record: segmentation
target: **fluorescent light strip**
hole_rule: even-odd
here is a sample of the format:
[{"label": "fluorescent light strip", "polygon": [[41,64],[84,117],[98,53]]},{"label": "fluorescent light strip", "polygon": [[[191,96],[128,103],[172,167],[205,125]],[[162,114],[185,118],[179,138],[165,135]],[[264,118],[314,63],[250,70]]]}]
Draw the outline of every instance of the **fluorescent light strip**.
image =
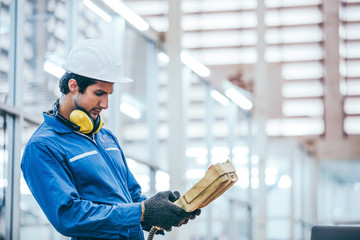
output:
[{"label": "fluorescent light strip", "polygon": [[166,64],[167,63],[169,62],[169,56],[163,52],[159,52],[157,55],[158,59],[162,62]]},{"label": "fluorescent light strip", "polygon": [[181,60],[183,63],[197,74],[202,77],[208,77],[210,74],[211,73],[209,69],[199,61],[188,53],[188,52],[183,51],[181,54]]},{"label": "fluorescent light strip", "polygon": [[238,91],[233,88],[228,88],[225,92],[226,96],[227,96],[240,107],[245,110],[249,110],[252,109],[253,105],[251,101]]},{"label": "fluorescent light strip", "polygon": [[146,31],[150,28],[149,24],[125,5],[122,2],[114,0],[104,0],[105,5],[106,4],[116,12],[120,15],[127,21],[140,31]]},{"label": "fluorescent light strip", "polygon": [[43,70],[54,76],[58,78],[62,77],[62,76],[65,72],[66,71],[52,62],[48,61],[45,61],[43,66]]},{"label": "fluorescent light strip", "polygon": [[197,147],[192,148],[187,148],[186,151],[186,156],[190,158],[197,157],[202,157],[207,156],[208,152],[208,150],[206,148],[202,147]]},{"label": "fluorescent light strip", "polygon": [[91,1],[89,0],[84,0],[83,3],[83,4],[91,10],[105,21],[107,22],[111,22],[112,21],[112,17]]},{"label": "fluorescent light strip", "polygon": [[213,147],[211,150],[211,154],[214,156],[222,156],[227,157],[230,153],[230,151],[228,147]]},{"label": "fluorescent light strip", "polygon": [[292,182],[291,178],[287,175],[282,175],[279,180],[278,185],[279,188],[283,189],[287,189],[291,187],[292,186]]},{"label": "fluorescent light strip", "polygon": [[120,111],[132,118],[137,120],[138,119],[141,117],[141,112],[135,107],[134,106],[124,102],[125,103],[121,103],[120,107]]},{"label": "fluorescent light strip", "polygon": [[216,90],[211,90],[210,95],[217,101],[224,106],[228,106],[230,102],[228,98],[227,98],[219,92]]}]

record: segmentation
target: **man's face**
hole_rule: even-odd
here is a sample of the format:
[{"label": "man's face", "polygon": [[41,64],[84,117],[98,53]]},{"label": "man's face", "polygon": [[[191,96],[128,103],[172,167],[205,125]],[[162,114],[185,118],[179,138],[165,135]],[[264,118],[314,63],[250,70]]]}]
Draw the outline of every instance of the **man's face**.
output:
[{"label": "man's face", "polygon": [[78,92],[74,97],[74,104],[76,108],[84,109],[85,110],[90,114],[93,119],[97,119],[96,118],[101,111],[108,108],[108,97],[113,91],[113,87],[114,83],[111,83],[98,81],[97,83],[92,85],[88,86],[83,94],[82,94]]}]

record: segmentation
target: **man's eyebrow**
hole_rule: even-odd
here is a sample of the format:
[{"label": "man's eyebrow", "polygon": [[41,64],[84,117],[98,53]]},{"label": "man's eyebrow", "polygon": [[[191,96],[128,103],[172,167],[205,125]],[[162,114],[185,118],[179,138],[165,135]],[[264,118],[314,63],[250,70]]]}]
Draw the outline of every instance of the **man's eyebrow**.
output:
[{"label": "man's eyebrow", "polygon": [[[99,89],[95,91],[98,93],[107,94],[109,93],[100,89]],[[115,91],[113,89],[109,94],[111,94]]]}]

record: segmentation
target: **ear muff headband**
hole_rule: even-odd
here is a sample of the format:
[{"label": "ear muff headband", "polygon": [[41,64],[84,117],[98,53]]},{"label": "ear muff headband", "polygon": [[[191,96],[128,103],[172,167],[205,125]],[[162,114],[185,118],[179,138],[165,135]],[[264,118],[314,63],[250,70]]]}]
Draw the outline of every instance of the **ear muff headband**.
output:
[{"label": "ear muff headband", "polygon": [[73,111],[72,111],[70,115],[70,121],[80,127],[79,132],[86,134],[89,134],[96,133],[100,130],[103,125],[103,120],[100,114],[98,116],[95,121],[87,112],[78,109]]}]

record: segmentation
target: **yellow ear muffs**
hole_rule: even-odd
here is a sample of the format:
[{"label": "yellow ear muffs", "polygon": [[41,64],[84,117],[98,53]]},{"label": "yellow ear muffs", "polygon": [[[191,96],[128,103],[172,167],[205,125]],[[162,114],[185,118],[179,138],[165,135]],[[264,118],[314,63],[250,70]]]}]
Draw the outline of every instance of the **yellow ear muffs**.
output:
[{"label": "yellow ear muffs", "polygon": [[70,115],[70,121],[79,126],[80,128],[79,132],[86,134],[88,134],[95,133],[99,131],[103,125],[103,120],[99,113],[99,115],[98,116],[96,120],[92,120],[94,119],[87,113],[81,110],[77,109],[77,110],[72,111]]},{"label": "yellow ear muffs", "polygon": [[94,122],[94,124],[93,133],[97,133],[101,128],[104,124],[103,120],[100,114],[98,114],[98,116]]}]

